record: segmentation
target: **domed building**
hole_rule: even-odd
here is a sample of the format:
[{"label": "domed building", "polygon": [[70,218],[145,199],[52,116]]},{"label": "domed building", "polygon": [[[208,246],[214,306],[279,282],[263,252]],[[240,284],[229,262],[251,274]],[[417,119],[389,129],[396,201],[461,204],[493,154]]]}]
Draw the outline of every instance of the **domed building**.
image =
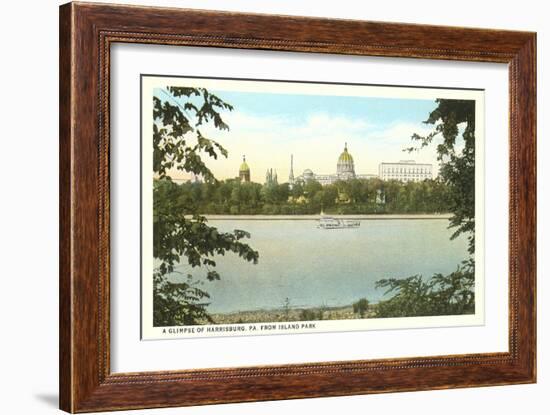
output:
[{"label": "domed building", "polygon": [[318,181],[322,186],[332,184],[338,181],[343,181],[356,178],[363,179],[369,179],[377,176],[373,174],[365,174],[357,175],[355,172],[354,159],[347,147],[347,143],[345,143],[344,149],[338,158],[336,168],[336,174],[316,174],[310,169],[304,170],[303,174],[295,180],[305,182],[313,180]]},{"label": "domed building", "polygon": [[347,180],[351,179],[356,177],[355,176],[354,161],[352,155],[348,151],[347,147],[347,143],[345,143],[345,147],[343,152],[339,156],[337,164],[337,175],[340,180]]},{"label": "domed building", "polygon": [[243,182],[250,182],[250,169],[247,163],[246,164],[246,159],[244,155],[243,156],[243,161],[239,169],[239,177],[242,183]]},{"label": "domed building", "polygon": [[302,175],[303,179],[307,181],[307,180],[311,180],[315,179],[315,176],[312,170],[310,169],[305,169]]}]

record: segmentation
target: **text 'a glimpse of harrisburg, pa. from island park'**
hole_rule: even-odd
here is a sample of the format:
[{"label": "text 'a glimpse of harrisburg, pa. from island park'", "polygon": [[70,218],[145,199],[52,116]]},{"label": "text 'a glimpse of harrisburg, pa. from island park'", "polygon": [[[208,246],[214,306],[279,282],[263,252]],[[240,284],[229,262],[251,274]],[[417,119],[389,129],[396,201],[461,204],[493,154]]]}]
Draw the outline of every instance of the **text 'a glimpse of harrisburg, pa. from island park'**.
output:
[{"label": "text 'a glimpse of harrisburg, pa. from island park'", "polygon": [[142,298],[141,323],[142,339],[236,336],[483,325],[483,134],[484,94],[483,90],[181,77],[143,76],[141,80],[141,206]]}]

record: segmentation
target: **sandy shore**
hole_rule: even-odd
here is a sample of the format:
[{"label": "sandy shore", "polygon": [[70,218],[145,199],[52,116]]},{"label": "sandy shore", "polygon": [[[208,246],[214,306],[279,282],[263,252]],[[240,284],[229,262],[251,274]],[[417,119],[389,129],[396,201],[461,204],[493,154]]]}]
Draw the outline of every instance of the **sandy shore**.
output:
[{"label": "sandy shore", "polygon": [[[326,214],[326,216],[345,219],[366,220],[404,220],[402,219],[413,220],[440,219],[449,219],[453,214],[356,214],[338,215]],[[214,220],[315,220],[319,219],[320,215],[316,214],[310,215],[204,215],[207,219]]]},{"label": "sandy shore", "polygon": [[353,308],[350,304],[349,306],[335,307],[292,308],[287,310],[283,308],[268,310],[260,310],[242,311],[224,314],[220,313],[210,314],[216,324],[229,324],[250,323],[273,322],[306,321],[331,320],[337,320],[367,318],[374,316],[375,305],[370,305],[368,310],[362,318],[358,313],[353,313]]}]

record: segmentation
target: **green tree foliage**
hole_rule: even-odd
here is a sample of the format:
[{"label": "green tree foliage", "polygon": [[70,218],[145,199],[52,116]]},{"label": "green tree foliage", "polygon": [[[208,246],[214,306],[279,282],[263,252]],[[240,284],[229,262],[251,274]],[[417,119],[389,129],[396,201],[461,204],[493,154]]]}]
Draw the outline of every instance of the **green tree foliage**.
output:
[{"label": "green tree foliage", "polygon": [[[196,210],[204,214],[267,214],[271,215],[284,214],[318,214],[322,209],[326,213],[368,214],[385,213],[444,213],[448,211],[448,203],[449,193],[446,185],[438,180],[429,180],[405,183],[397,181],[384,182],[378,179],[359,179],[322,186],[316,180],[303,185],[298,183],[291,190],[287,183],[267,186],[251,182],[242,182],[238,179],[229,179],[224,181],[199,183],[191,182],[181,183],[177,190],[188,203],[196,206]],[[386,203],[380,203],[377,199],[378,194],[385,197]],[[343,194],[344,198],[339,197]]]},{"label": "green tree foliage", "polygon": [[474,263],[470,260],[458,267],[456,271],[448,275],[436,274],[426,282],[419,274],[403,279],[384,279],[377,281],[376,288],[387,288],[385,295],[393,293],[393,298],[377,303],[376,312],[376,317],[400,317],[471,314],[475,312],[474,279]]},{"label": "green tree foliage", "polygon": [[[442,137],[442,142],[438,144],[436,149],[438,159],[441,163],[440,174],[441,179],[450,188],[449,207],[453,215],[449,226],[456,229],[452,236],[453,239],[463,233],[468,234],[469,242],[469,253],[473,254],[475,250],[475,240],[474,236],[475,226],[475,100],[460,100],[436,99],[437,106],[429,115],[426,124],[434,125],[434,130],[426,136],[414,134],[412,139],[420,143],[420,148],[426,147],[437,137]],[[419,148],[408,148],[410,152]],[[461,139],[458,137],[461,131]]]},{"label": "green tree foliage", "polygon": [[187,275],[187,281],[183,282],[171,282],[160,272],[156,270],[153,275],[154,289],[154,299],[153,318],[155,326],[174,325],[193,325],[198,321],[213,322],[210,316],[206,311],[207,301],[210,298],[208,293],[199,287],[200,283],[194,280],[191,275]]},{"label": "green tree foliage", "polygon": [[353,304],[353,311],[355,314],[359,314],[361,318],[364,318],[369,307],[369,302],[366,298],[362,298]]},{"label": "green tree foliage", "polygon": [[306,321],[323,320],[324,316],[324,313],[323,308],[319,308],[321,309],[303,309],[300,311],[299,318],[302,321]]},{"label": "green tree foliage", "polygon": [[[258,253],[241,240],[251,237],[246,231],[221,232],[207,224],[205,217],[200,215],[197,201],[210,194],[217,182],[203,158],[227,157],[227,151],[217,142],[208,138],[201,132],[200,127],[211,122],[219,130],[229,129],[220,116],[220,110],[232,110],[231,106],[203,88],[169,87],[153,97],[153,115],[154,119],[153,136],[153,168],[156,178],[153,184],[153,253],[155,261],[153,292],[154,326],[160,326],[197,324],[203,321],[211,321],[206,309],[209,294],[202,287],[201,282],[188,273],[183,282],[175,282],[173,276],[176,272],[175,267],[184,257],[189,269],[200,268],[206,269],[206,279],[211,282],[221,277],[216,270],[214,256],[231,252],[252,263],[258,262]],[[207,184],[203,187],[191,187],[189,192],[181,192],[181,187],[171,181],[170,172],[177,170],[201,176]],[[231,188],[228,197],[233,197]]]},{"label": "green tree foliage", "polygon": [[[412,147],[407,151],[417,151],[428,146],[436,139],[442,141],[436,146],[437,157],[440,162],[440,179],[447,189],[446,200],[451,217],[449,227],[456,228],[450,239],[454,239],[463,233],[468,237],[468,250],[469,258],[460,265],[455,272],[448,275],[436,274],[426,281],[422,276],[416,275],[403,279],[390,278],[377,281],[376,288],[387,288],[386,294],[395,294],[390,299],[380,302],[376,308],[377,317],[391,317],[468,314],[475,312],[475,262],[473,257],[475,250],[475,101],[461,100],[437,99],[435,108],[424,123],[435,126],[433,131],[424,137],[414,133],[412,140],[420,142],[420,148]],[[390,205],[396,200],[403,197],[402,193],[403,189],[390,188],[386,190],[387,200]]]}]

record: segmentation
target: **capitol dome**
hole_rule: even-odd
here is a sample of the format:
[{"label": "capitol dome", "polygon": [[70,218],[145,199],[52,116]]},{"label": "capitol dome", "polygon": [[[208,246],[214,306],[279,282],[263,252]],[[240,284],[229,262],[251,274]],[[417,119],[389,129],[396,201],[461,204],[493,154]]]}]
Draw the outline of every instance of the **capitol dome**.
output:
[{"label": "capitol dome", "polygon": [[352,155],[348,151],[346,142],[344,150],[340,155],[338,159],[337,166],[337,175],[342,178],[347,179],[355,177],[354,165],[354,161]]}]

